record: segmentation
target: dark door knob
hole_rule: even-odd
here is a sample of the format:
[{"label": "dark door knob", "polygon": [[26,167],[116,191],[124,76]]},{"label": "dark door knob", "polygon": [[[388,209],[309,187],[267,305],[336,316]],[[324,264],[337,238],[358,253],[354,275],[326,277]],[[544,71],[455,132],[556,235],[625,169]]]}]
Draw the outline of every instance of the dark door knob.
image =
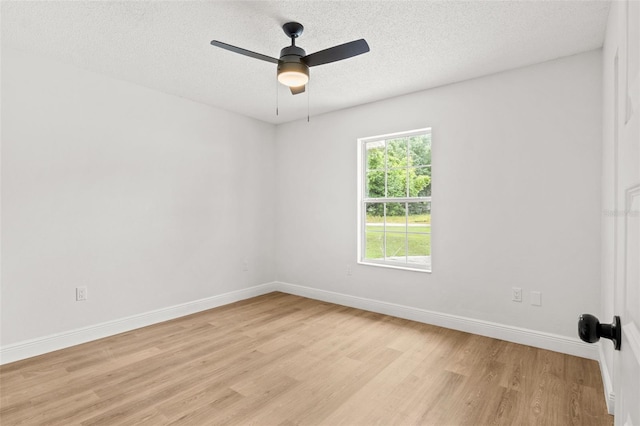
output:
[{"label": "dark door knob", "polygon": [[578,328],[579,336],[584,342],[591,343],[595,343],[602,337],[612,340],[616,350],[620,350],[621,340],[621,324],[619,316],[614,316],[614,321],[610,324],[601,324],[598,319],[598,318],[590,314],[583,314],[579,317]]}]

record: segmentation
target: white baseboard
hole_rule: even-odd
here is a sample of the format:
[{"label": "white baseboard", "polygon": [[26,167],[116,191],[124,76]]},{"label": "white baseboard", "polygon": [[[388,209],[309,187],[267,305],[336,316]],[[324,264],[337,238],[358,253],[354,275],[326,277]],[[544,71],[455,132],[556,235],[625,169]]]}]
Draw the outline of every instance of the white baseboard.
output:
[{"label": "white baseboard", "polygon": [[443,313],[376,300],[282,282],[272,282],[248,288],[131,316],[95,325],[8,345],[0,348],[0,365],[20,360],[91,341],[217,307],[238,301],[277,291],[393,316],[517,343],[596,360],[599,359],[598,347],[568,337]]},{"label": "white baseboard", "polygon": [[168,307],[94,325],[4,346],[0,348],[0,365],[24,359],[117,334],[195,313],[275,291],[273,282],[263,284],[210,297]]},{"label": "white baseboard", "polygon": [[613,389],[612,380],[609,367],[607,364],[602,342],[597,344],[598,348],[599,362],[603,385],[605,401],[606,401],[607,409],[609,414],[614,415],[615,403],[615,394]]},{"label": "white baseboard", "polygon": [[416,321],[512,342],[531,346],[590,359],[598,360],[598,346],[584,343],[579,339],[491,322],[401,305],[365,298],[282,282],[276,282],[274,286],[275,290],[314,299]]}]

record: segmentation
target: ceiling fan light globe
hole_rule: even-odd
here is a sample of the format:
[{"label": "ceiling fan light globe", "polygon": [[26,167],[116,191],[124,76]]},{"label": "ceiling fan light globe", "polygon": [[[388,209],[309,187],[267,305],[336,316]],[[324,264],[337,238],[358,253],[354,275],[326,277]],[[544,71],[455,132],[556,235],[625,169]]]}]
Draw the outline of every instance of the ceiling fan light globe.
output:
[{"label": "ceiling fan light globe", "polygon": [[278,67],[278,81],[283,84],[289,87],[298,87],[306,85],[309,80],[309,70],[307,65],[301,62],[295,61],[289,62],[281,62]]},{"label": "ceiling fan light globe", "polygon": [[309,80],[309,76],[301,72],[295,71],[286,71],[282,72],[278,75],[278,81],[283,84],[289,87],[297,87],[306,85]]}]

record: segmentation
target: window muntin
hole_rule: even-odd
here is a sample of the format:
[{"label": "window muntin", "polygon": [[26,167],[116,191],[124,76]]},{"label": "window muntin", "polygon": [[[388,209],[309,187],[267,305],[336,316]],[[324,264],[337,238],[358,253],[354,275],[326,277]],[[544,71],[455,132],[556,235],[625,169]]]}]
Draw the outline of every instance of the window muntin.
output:
[{"label": "window muntin", "polygon": [[398,267],[405,269],[431,271],[431,129],[421,129],[414,131],[363,139],[359,139],[359,232],[358,259],[359,263]]}]

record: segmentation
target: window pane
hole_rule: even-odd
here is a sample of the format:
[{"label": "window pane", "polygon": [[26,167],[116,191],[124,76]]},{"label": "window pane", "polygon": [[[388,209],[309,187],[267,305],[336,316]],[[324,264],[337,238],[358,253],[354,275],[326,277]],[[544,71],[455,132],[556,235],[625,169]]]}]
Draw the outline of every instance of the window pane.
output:
[{"label": "window pane", "polygon": [[385,141],[377,141],[375,142],[370,142],[365,144],[366,150],[366,170],[383,170],[385,167]]},{"label": "window pane", "polygon": [[383,259],[384,255],[384,203],[366,203],[365,206],[366,215],[365,222],[365,259]]},{"label": "window pane", "polygon": [[431,167],[420,167],[418,168],[411,168],[408,170],[409,182],[409,197],[426,196],[431,196]]},{"label": "window pane", "polygon": [[385,197],[385,171],[372,171],[366,173],[366,185],[365,198],[378,198]]},{"label": "window pane", "polygon": [[381,260],[385,257],[383,256],[384,250],[384,237],[385,233],[381,232],[382,228],[381,226],[379,227],[380,231],[375,230],[375,227],[371,227],[367,226],[365,233],[365,244],[366,250],[365,255],[365,259],[376,260]]},{"label": "window pane", "polygon": [[417,202],[415,203],[409,203],[408,210],[408,232],[407,236],[408,242],[408,259],[409,263],[425,265],[430,265],[431,245],[431,202]]},{"label": "window pane", "polygon": [[388,233],[385,235],[386,241],[386,250],[385,259],[388,260],[400,262],[405,263],[406,261],[407,250],[406,249],[406,233]]},{"label": "window pane", "polygon": [[431,253],[431,234],[421,234],[407,233],[408,249],[408,256],[410,256],[410,261],[413,263],[418,263],[425,264],[430,260],[426,257],[430,257]]},{"label": "window pane", "polygon": [[366,225],[367,227],[373,224],[378,224],[382,226],[384,220],[384,203],[365,203],[366,221]]},{"label": "window pane", "polygon": [[431,222],[431,202],[416,202],[408,203],[408,223],[413,226],[430,226]]},{"label": "window pane", "polygon": [[403,197],[403,198],[407,196],[407,169],[392,169],[387,172],[387,197]]},{"label": "window pane", "polygon": [[408,156],[407,154],[408,138],[401,138],[397,139],[387,140],[387,169],[398,168],[406,168],[408,165]]},{"label": "window pane", "polygon": [[431,137],[430,133],[425,135],[418,135],[409,138],[409,147],[410,165],[415,166],[431,165]]},{"label": "window pane", "polygon": [[386,203],[385,213],[386,212],[385,218],[386,232],[397,232],[406,233],[406,207],[405,203]]}]

